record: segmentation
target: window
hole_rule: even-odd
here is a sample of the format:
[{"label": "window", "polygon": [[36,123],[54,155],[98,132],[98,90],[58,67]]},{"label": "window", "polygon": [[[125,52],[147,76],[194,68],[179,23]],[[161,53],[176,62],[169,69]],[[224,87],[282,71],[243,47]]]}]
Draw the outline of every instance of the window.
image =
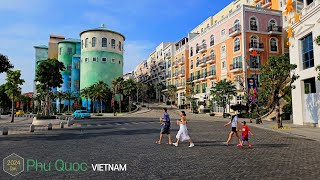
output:
[{"label": "window", "polygon": [[89,62],[89,59],[87,58],[85,58],[85,62]]},{"label": "window", "polygon": [[303,81],[304,83],[304,88],[305,94],[317,93],[316,92],[316,87],[315,78],[309,78],[311,79],[307,79]]},{"label": "window", "polygon": [[278,52],[278,40],[275,38],[271,38],[270,41],[270,48],[271,52]]},{"label": "window", "polygon": [[93,57],[92,60],[93,62],[97,62],[97,57]]},{"label": "window", "polygon": [[102,62],[107,62],[107,58],[103,57],[102,60]]},{"label": "window", "polygon": [[234,43],[234,52],[236,52],[240,50],[240,39],[239,38],[235,38]]},{"label": "window", "polygon": [[194,48],[190,47],[190,57],[193,56],[193,49]]},{"label": "window", "polygon": [[214,44],[214,35],[211,35],[210,38],[210,46],[213,46]]},{"label": "window", "polygon": [[115,63],[115,59],[113,57],[111,60],[112,63]]},{"label": "window", "polygon": [[199,44],[197,42],[196,47],[196,55],[199,51]]},{"label": "window", "polygon": [[83,50],[84,43],[83,45],[83,40],[81,40],[81,47]]},{"label": "window", "polygon": [[206,54],[203,54],[202,61],[202,63],[206,63]]},{"label": "window", "polygon": [[96,37],[93,37],[92,40],[92,47],[96,47]]},{"label": "window", "polygon": [[221,30],[221,36],[224,37],[225,35],[225,29]]},{"label": "window", "polygon": [[244,96],[240,94],[241,95],[238,95],[236,96],[237,104],[241,104],[243,99],[244,99]]},{"label": "window", "polygon": [[80,87],[80,81],[78,80],[74,80],[74,86],[79,89]]},{"label": "window", "polygon": [[206,91],[207,83],[202,83],[202,93],[206,93]]},{"label": "window", "polygon": [[202,44],[203,46],[206,45],[206,42],[203,38]]},{"label": "window", "polygon": [[193,69],[194,64],[193,66],[194,62],[195,61],[191,60],[190,65],[190,69]]},{"label": "window", "polygon": [[257,69],[259,69],[261,67],[260,56],[254,56],[250,55],[250,68]]},{"label": "window", "polygon": [[80,69],[80,62],[76,62],[78,63],[75,63],[75,67],[74,68],[76,69]]},{"label": "window", "polygon": [[196,67],[198,67],[200,63],[200,60],[198,56],[196,59]]},{"label": "window", "polygon": [[276,21],[272,19],[272,20],[269,21],[269,26],[271,27],[275,27],[276,25]]},{"label": "window", "polygon": [[171,66],[171,60],[169,60],[168,63],[168,68],[172,67]]},{"label": "window", "polygon": [[236,31],[240,30],[240,21],[238,18],[234,23],[234,30]]},{"label": "window", "polygon": [[221,56],[224,57],[225,57],[226,53],[226,45],[222,45],[224,46],[221,46]]},{"label": "window", "polygon": [[255,17],[251,17],[250,20],[250,30],[253,31],[257,31],[258,30],[257,19]]},{"label": "window", "polygon": [[71,88],[71,81],[68,81],[67,84],[67,88]]},{"label": "window", "polygon": [[203,28],[201,28],[201,34],[203,32]]},{"label": "window", "polygon": [[119,50],[120,51],[122,51],[121,46],[122,48],[121,43],[119,40],[119,46],[118,44]]},{"label": "window", "polygon": [[88,46],[88,38],[86,38],[85,41],[85,48],[89,47]]},{"label": "window", "polygon": [[70,48],[67,48],[68,55],[72,55],[72,50],[74,49]]},{"label": "window", "polygon": [[107,47],[107,38],[102,38],[102,47]]},{"label": "window", "polygon": [[114,50],[116,45],[115,44],[115,39],[112,39],[111,42],[111,46]]},{"label": "window", "polygon": [[313,46],[313,42],[312,33],[308,35],[301,40],[302,42],[302,48],[303,64],[303,69],[305,69],[309,68],[314,67],[314,57]]},{"label": "window", "polygon": [[215,65],[211,65],[213,66],[210,66],[209,71],[210,75],[215,75],[216,70],[216,66]]},{"label": "window", "polygon": [[226,61],[224,61],[226,60],[222,61],[222,69],[226,69]]},{"label": "window", "polygon": [[63,54],[62,53],[62,49],[64,48],[60,47],[59,50],[59,55]]},{"label": "window", "polygon": [[214,50],[211,50],[210,53],[210,60],[214,60],[215,53]]},{"label": "window", "polygon": [[256,36],[251,36],[250,41],[250,47],[258,47],[259,41],[258,42],[258,37]]},{"label": "window", "polygon": [[196,94],[199,94],[200,92],[200,87],[198,83],[196,86]]},{"label": "window", "polygon": [[234,57],[233,60],[232,68],[230,69],[235,69],[242,68],[242,56],[236,56],[238,57]]}]

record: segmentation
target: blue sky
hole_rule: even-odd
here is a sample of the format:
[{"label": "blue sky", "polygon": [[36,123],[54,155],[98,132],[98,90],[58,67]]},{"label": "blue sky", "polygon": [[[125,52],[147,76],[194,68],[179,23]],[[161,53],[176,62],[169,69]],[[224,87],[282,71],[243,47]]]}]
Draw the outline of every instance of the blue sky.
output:
[{"label": "blue sky", "polygon": [[[16,68],[22,70],[22,78],[26,80],[25,84],[22,87],[24,92],[28,92],[33,90],[34,69],[34,61],[35,57],[33,45],[48,45],[49,34],[56,34],[63,35],[67,38],[79,38],[79,32],[86,29],[98,27],[103,23],[108,28],[120,32],[126,36],[124,61],[125,63],[124,72],[128,72],[134,69],[137,64],[148,57],[148,56],[160,42],[175,42],[179,40],[195,27],[208,17],[216,13],[231,2],[232,0],[157,0],[159,1],[151,0],[0,0],[0,17],[1,21],[0,36],[0,53],[7,55]],[[0,76],[0,84],[5,83],[5,73]]]}]

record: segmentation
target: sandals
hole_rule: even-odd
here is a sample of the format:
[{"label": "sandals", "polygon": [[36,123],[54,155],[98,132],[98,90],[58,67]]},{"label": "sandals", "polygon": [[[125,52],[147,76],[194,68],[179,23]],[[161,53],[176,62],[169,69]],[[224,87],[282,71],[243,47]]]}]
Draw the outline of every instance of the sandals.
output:
[{"label": "sandals", "polygon": [[156,141],[155,144],[159,144],[160,146],[161,142],[160,141]]}]

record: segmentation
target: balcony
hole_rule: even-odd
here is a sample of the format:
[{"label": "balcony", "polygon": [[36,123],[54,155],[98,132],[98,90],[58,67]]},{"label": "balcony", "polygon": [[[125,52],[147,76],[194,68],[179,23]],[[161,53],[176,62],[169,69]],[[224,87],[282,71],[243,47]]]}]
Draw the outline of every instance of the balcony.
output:
[{"label": "balcony", "polygon": [[233,72],[242,71],[242,62],[237,62],[230,65],[230,72]]},{"label": "balcony", "polygon": [[262,43],[253,42],[249,43],[249,51],[255,51],[253,50],[257,51],[262,52],[264,51],[264,44]]},{"label": "balcony", "polygon": [[181,77],[185,76],[185,70],[181,70],[179,73],[180,78]]},{"label": "balcony", "polygon": [[207,57],[207,63],[210,63],[208,64],[213,63],[215,62],[215,55],[209,55],[211,56]]},{"label": "balcony", "polygon": [[282,33],[282,29],[283,31],[282,26],[268,26],[268,31],[270,35],[281,35]]},{"label": "balcony", "polygon": [[176,72],[173,74],[174,78],[178,78],[179,74],[180,73]]},{"label": "balcony", "polygon": [[193,76],[189,78],[188,77],[187,82],[190,82],[194,81],[194,77]]},{"label": "balcony", "polygon": [[179,63],[177,64],[182,65],[186,62],[185,61],[184,58],[180,58],[182,59],[179,59]]},{"label": "balcony", "polygon": [[178,83],[177,85],[177,89],[181,89],[185,88],[185,83]]},{"label": "balcony", "polygon": [[203,44],[199,46],[199,48],[198,52],[200,52],[201,53],[206,51],[207,49],[207,48],[206,44]]},{"label": "balcony", "polygon": [[173,63],[173,67],[177,68],[179,64],[178,61],[176,61]]},{"label": "balcony", "polygon": [[207,73],[207,77],[211,79],[214,78],[216,78],[216,71],[210,71],[208,72]]},{"label": "balcony", "polygon": [[229,37],[234,37],[240,34],[241,33],[241,29],[240,25],[236,25],[238,26],[235,26],[229,29]]},{"label": "balcony", "polygon": [[171,53],[166,53],[165,56],[166,59],[170,59],[171,57]]},{"label": "balcony", "polygon": [[250,25],[250,30],[253,31],[257,31],[258,30],[258,26],[256,25]]},{"label": "balcony", "polygon": [[201,81],[206,80],[207,74],[208,73],[203,73],[202,75],[201,73],[199,80]]},{"label": "balcony", "polygon": [[206,58],[204,58],[200,60],[199,66],[202,67],[206,66],[207,60],[206,62]]},{"label": "balcony", "polygon": [[196,75],[193,80],[193,82],[197,82],[200,81],[200,75]]}]

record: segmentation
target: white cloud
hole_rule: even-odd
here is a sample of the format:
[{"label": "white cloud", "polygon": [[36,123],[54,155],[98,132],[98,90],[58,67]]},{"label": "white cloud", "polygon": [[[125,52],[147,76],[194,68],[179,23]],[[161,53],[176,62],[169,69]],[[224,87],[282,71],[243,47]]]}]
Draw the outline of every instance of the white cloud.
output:
[{"label": "white cloud", "polygon": [[137,41],[126,41],[125,44],[124,63],[124,73],[132,71],[138,64],[147,59],[149,55],[156,46],[156,43],[151,42],[147,40],[139,40]]}]

